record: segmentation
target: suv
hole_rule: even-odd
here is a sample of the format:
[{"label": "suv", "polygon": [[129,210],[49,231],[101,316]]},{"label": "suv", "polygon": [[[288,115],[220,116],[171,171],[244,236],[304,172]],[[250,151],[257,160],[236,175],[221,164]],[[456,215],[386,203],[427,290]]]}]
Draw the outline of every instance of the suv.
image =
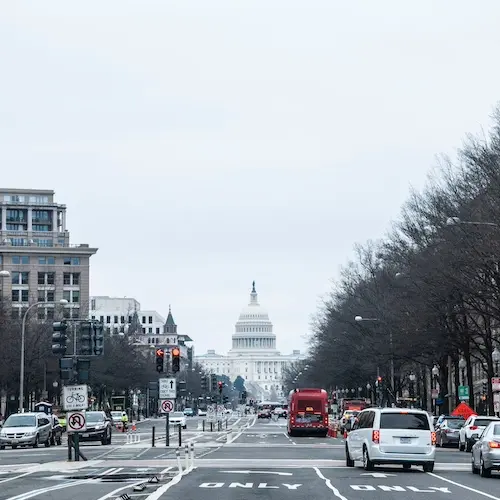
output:
[{"label": "suv", "polygon": [[472,434],[481,434],[484,429],[493,421],[497,421],[500,422],[500,418],[493,416],[485,416],[471,415],[465,422],[459,433],[459,450],[464,451],[471,452],[474,442],[472,439]]},{"label": "suv", "polygon": [[0,432],[0,449],[5,449],[6,446],[11,446],[13,450],[19,446],[31,446],[35,448],[42,442],[46,448],[50,446],[52,427],[49,416],[44,413],[31,412],[12,414],[6,419]]},{"label": "suv", "polygon": [[346,440],[345,449],[347,467],[354,467],[355,460],[362,460],[365,471],[373,470],[374,465],[387,464],[402,464],[404,469],[410,469],[412,465],[422,465],[425,473],[434,471],[436,435],[433,429],[431,419],[426,411],[411,409],[385,408],[370,408],[359,412],[358,419]]}]

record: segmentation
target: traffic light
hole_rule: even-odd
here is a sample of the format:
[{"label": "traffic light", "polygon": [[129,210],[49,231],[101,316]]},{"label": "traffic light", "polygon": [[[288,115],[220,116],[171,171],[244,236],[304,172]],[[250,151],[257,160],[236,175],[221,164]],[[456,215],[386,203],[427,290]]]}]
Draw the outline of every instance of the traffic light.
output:
[{"label": "traffic light", "polygon": [[89,321],[80,323],[78,346],[78,354],[84,356],[89,356],[93,354],[92,344],[93,324]]},{"label": "traffic light", "polygon": [[212,392],[216,392],[217,390],[217,375],[213,374],[211,374],[210,377],[210,391]]},{"label": "traffic light", "polygon": [[247,396],[247,392],[245,391],[244,390],[241,394],[241,399],[243,403],[246,402]]},{"label": "traffic light", "polygon": [[68,326],[64,320],[60,322],[53,322],[52,347],[52,353],[58,355],[64,355],[67,350],[67,345],[68,337],[66,333]]},{"label": "traffic light", "polygon": [[180,350],[178,347],[174,347],[171,351],[171,355],[172,359],[171,358],[172,366],[172,372],[175,373],[179,372],[180,368]]},{"label": "traffic light", "polygon": [[484,381],[482,383],[482,393],[483,395],[487,395],[488,390],[487,383],[488,382]]},{"label": "traffic light", "polygon": [[228,396],[224,396],[223,398],[223,402],[224,404],[228,403],[229,400]]},{"label": "traffic light", "polygon": [[92,349],[94,355],[99,356],[104,353],[104,327],[102,323],[93,323],[92,325],[93,329],[93,333],[92,338],[93,342]]},{"label": "traffic light", "polygon": [[164,357],[165,353],[163,349],[159,348],[157,349],[156,350],[156,370],[159,374],[164,372]]},{"label": "traffic light", "polygon": [[222,394],[223,389],[224,385],[222,381],[219,381],[218,384],[218,388],[219,394]]},{"label": "traffic light", "polygon": [[90,363],[91,363],[90,359],[77,359],[76,366],[76,380],[80,383],[85,383],[89,381],[90,377],[89,375],[90,371]]},{"label": "traffic light", "polygon": [[208,384],[207,377],[203,376],[201,378],[201,391],[204,392],[208,392]]},{"label": "traffic light", "polygon": [[73,379],[74,373],[74,367],[73,358],[60,358],[59,361],[59,365],[60,379],[63,381],[69,381]]}]

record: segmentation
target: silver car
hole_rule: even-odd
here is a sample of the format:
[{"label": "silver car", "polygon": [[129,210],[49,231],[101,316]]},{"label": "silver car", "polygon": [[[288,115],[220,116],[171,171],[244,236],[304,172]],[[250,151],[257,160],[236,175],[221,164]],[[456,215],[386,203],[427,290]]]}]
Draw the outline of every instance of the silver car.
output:
[{"label": "silver car", "polygon": [[6,420],[0,432],[0,449],[5,449],[6,446],[10,446],[14,449],[20,446],[33,446],[35,449],[39,444],[43,444],[48,448],[50,445],[52,426],[48,416],[44,413],[18,413],[10,415]]},{"label": "silver car", "polygon": [[475,474],[479,474],[483,477],[491,477],[492,470],[500,470],[500,423],[495,422],[491,422],[483,431],[481,435],[475,434],[472,435],[472,439],[477,440],[472,449],[472,472]]}]

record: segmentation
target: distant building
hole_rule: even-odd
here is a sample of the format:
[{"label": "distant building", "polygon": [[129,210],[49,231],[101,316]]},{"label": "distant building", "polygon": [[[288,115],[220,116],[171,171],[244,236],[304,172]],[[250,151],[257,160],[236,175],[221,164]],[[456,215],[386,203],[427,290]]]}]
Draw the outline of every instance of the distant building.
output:
[{"label": "distant building", "polygon": [[10,298],[12,302],[12,313],[15,318],[32,303],[37,302],[47,303],[37,309],[38,319],[53,319],[60,299],[66,299],[68,303],[63,310],[64,318],[88,318],[89,299],[90,257],[97,252],[98,248],[91,248],[88,244],[70,245],[70,234],[66,226],[66,205],[59,204],[54,201],[54,190],[20,189],[0,189],[0,271],[5,271],[0,278],[0,296]]},{"label": "distant building", "polygon": [[274,390],[279,398],[285,397],[285,389],[282,383],[283,371],[290,363],[304,358],[298,349],[287,355],[282,355],[276,348],[276,336],[273,331],[273,326],[269,318],[268,312],[259,304],[254,281],[251,292],[249,304],[241,311],[232,336],[232,348],[225,356],[209,349],[205,355],[195,356],[195,361],[201,364],[208,372],[228,376],[233,382],[239,374],[244,380],[246,389],[257,399],[269,400]]},{"label": "distant building", "polygon": [[183,365],[191,365],[193,348],[185,344],[193,341],[188,335],[179,334],[170,307],[166,320],[161,314],[154,310],[141,310],[141,304],[134,298],[127,298],[103,296],[92,296],[91,301],[90,317],[103,323],[112,334],[128,335],[135,345],[151,347],[152,353],[157,346],[169,349],[175,346],[179,346],[184,361]]}]

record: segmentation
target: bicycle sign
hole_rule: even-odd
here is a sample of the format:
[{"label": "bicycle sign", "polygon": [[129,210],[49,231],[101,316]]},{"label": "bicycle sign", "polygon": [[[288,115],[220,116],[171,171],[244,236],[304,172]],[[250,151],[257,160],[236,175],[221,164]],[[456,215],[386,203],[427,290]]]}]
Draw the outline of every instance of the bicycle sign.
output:
[{"label": "bicycle sign", "polygon": [[81,432],[86,430],[86,418],[85,411],[77,411],[73,412],[67,412],[67,432]]},{"label": "bicycle sign", "polygon": [[88,409],[88,390],[87,385],[76,385],[72,386],[63,386],[63,405],[65,411],[84,410]]}]

